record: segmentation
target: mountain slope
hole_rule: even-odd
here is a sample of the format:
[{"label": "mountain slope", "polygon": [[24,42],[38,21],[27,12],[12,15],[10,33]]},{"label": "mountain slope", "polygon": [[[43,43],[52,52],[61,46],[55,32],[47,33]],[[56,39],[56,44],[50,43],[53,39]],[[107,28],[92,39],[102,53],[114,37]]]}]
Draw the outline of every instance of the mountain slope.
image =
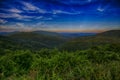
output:
[{"label": "mountain slope", "polygon": [[[64,42],[65,42],[65,39],[63,37],[59,36],[57,36],[56,32],[55,34],[50,32],[42,32],[42,34],[39,30],[39,32],[16,32],[18,33],[8,35],[7,37],[9,37],[13,39],[15,39],[16,42],[20,44],[21,44],[27,48],[28,47],[32,48],[33,49],[48,48],[52,48],[57,47]],[[48,33],[52,33],[50,34],[48,36]]]},{"label": "mountain slope", "polygon": [[[14,34],[10,34],[6,36],[3,37],[3,40],[1,37],[0,42],[1,42],[5,44],[6,42],[8,46],[8,44],[10,44],[12,46],[13,49],[13,47],[17,45],[18,47],[19,45],[18,49],[20,48],[25,49],[38,50],[42,48],[52,48],[57,47],[61,44],[62,44],[66,41],[63,37],[59,35],[60,36],[56,36],[59,34],[50,32],[46,32],[45,31],[41,33],[40,31],[38,32],[18,32]],[[11,48],[11,47],[4,47],[7,49]],[[10,40],[10,42],[8,43],[8,40]],[[49,35],[47,34],[49,33]],[[1,47],[3,47],[2,45]]]},{"label": "mountain slope", "polygon": [[33,33],[36,33],[42,35],[54,36],[58,36],[61,37],[61,35],[60,34],[56,32],[52,32],[39,30],[40,31],[33,31]]},{"label": "mountain slope", "polygon": [[21,49],[25,49],[38,50],[42,48],[52,48],[56,47],[61,49],[62,50],[69,50],[71,51],[84,49],[88,49],[88,48],[100,45],[115,44],[115,46],[120,45],[120,38],[119,33],[120,35],[120,30],[110,30],[112,31],[107,31],[102,33],[96,34],[98,35],[84,37],[70,38],[67,39],[60,35],[60,34],[52,32],[41,31],[27,32],[19,32],[12,34],[10,34],[4,37],[5,36],[0,36],[0,47],[2,47],[7,49],[11,48],[16,49],[16,48]]},{"label": "mountain slope", "polygon": [[112,31],[108,31],[101,33],[100,33],[94,36],[84,37],[75,38],[67,42],[63,45],[62,44],[61,49],[73,51],[74,50],[85,49],[96,46],[101,45],[110,45],[114,44],[117,45],[115,46],[120,45],[120,38],[119,33],[120,35],[120,30],[110,30]]},{"label": "mountain slope", "polygon": [[104,32],[97,35],[97,36],[101,36],[110,37],[120,37],[120,30],[111,30]]}]

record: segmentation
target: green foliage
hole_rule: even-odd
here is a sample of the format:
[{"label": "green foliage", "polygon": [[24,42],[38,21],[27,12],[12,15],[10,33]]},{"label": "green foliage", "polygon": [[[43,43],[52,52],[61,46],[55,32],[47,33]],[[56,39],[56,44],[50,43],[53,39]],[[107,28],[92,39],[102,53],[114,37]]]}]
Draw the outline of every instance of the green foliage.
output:
[{"label": "green foliage", "polygon": [[0,60],[0,73],[4,75],[2,76],[9,76],[15,72],[15,67],[14,69],[15,66],[15,64],[12,60],[8,59],[7,61],[7,57],[2,57]]},{"label": "green foliage", "polygon": [[26,51],[18,51],[14,52],[17,53],[13,56],[13,60],[16,64],[16,66],[17,64],[20,70],[22,69],[27,70],[30,68],[33,61],[33,57],[31,52],[28,50]]},{"label": "green foliage", "polygon": [[[42,49],[39,51],[35,51],[33,52],[29,50],[17,50],[13,51],[9,50],[4,50],[6,54],[1,56],[0,59],[0,75],[1,79],[6,80],[6,79],[19,80],[42,80],[82,80],[111,80],[115,79],[116,80],[120,80],[120,57],[120,53],[113,49],[113,46],[112,48],[107,45],[103,46],[97,46],[87,50],[80,50],[73,52],[64,51],[60,51],[57,49]],[[107,48],[109,47],[109,49]]]},{"label": "green foliage", "polygon": [[0,71],[1,75],[0,76],[3,77],[7,77],[13,75],[20,75],[25,73],[30,69],[32,65],[34,55],[33,57],[32,53],[28,50],[24,51],[20,50],[22,51],[10,51],[12,52],[8,51],[6,52],[10,52],[0,58]]},{"label": "green foliage", "polygon": [[[105,38],[106,34],[105,32],[105,36],[90,37],[86,37],[73,39],[64,44],[65,45],[57,46],[65,40],[59,38],[56,36],[52,37],[43,35],[36,35],[36,33],[22,33],[15,35],[10,36],[15,38],[5,37],[1,37],[0,35],[0,80],[120,80],[120,38],[117,36],[113,38],[114,37],[106,37]],[[56,45],[57,48],[53,49]]]}]

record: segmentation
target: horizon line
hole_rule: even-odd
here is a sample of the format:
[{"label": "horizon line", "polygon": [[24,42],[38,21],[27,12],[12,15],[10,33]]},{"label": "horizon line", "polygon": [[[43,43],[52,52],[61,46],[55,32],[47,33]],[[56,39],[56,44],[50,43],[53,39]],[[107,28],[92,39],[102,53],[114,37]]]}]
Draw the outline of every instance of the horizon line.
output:
[{"label": "horizon line", "polygon": [[95,30],[20,30],[22,31],[17,30],[13,30],[12,31],[10,30],[11,31],[7,30],[0,31],[1,32],[28,32],[39,31],[43,31],[54,32],[63,33],[61,32],[65,33],[63,32],[70,33],[81,33],[79,32],[84,33],[99,33],[111,30],[120,30],[118,29],[101,29],[103,30],[95,29],[97,30],[93,29]]}]

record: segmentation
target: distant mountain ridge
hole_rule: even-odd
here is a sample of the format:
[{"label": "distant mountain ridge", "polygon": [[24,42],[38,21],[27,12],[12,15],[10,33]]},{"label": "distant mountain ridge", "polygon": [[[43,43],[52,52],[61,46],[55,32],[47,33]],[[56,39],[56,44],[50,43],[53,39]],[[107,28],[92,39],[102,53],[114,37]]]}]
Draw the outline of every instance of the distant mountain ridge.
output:
[{"label": "distant mountain ridge", "polygon": [[79,37],[73,38],[72,40],[68,41],[60,47],[65,50],[71,50],[69,51],[73,50],[71,51],[76,50],[87,49],[87,48],[96,46],[101,45],[111,45],[109,44],[113,45],[111,44],[117,45],[115,44],[119,45],[118,44],[120,45],[120,30],[109,30],[111,31],[107,31],[100,33],[96,34],[95,36],[91,36]]},{"label": "distant mountain ridge", "polygon": [[104,36],[108,37],[112,36],[115,37],[119,37],[120,35],[120,30],[111,30],[100,33],[94,33],[90,32],[92,33],[84,32],[58,32],[60,33],[47,31],[38,30],[38,31],[24,32],[15,31],[13,32],[0,32],[0,35],[7,36],[21,33],[33,33],[43,35],[53,36],[57,36],[61,37],[59,36],[64,37],[78,37],[91,36],[96,36],[94,35],[100,36]]},{"label": "distant mountain ridge", "polygon": [[0,32],[0,35],[5,35],[3,36],[10,35],[18,33],[30,33],[30,32],[39,34],[46,35],[50,35],[55,36],[59,35],[59,34],[55,32],[46,31],[38,30],[40,31],[35,31],[25,32],[23,31],[24,32],[20,31],[7,32]]},{"label": "distant mountain ridge", "polygon": [[[30,32],[15,32],[5,33],[4,35],[0,36],[0,42],[5,43],[7,43],[6,48],[12,48],[11,47],[15,45],[19,46],[18,47],[18,48],[22,48],[20,47],[27,49],[31,49],[38,50],[42,48],[53,48],[59,46],[59,45],[64,43],[66,41],[65,38],[64,38],[57,33],[44,31],[34,31]],[[9,47],[7,47],[8,45],[8,44],[12,45]]]},{"label": "distant mountain ridge", "polygon": [[56,32],[44,31],[40,30],[38,31],[31,31],[34,33],[45,35],[56,36],[60,36],[60,34]]},{"label": "distant mountain ridge", "polygon": [[107,31],[97,34],[97,36],[101,36],[112,37],[120,37],[120,30],[111,30]]},{"label": "distant mountain ridge", "polygon": [[0,35],[6,36],[15,35],[21,33],[33,33],[43,35],[52,36],[56,36],[60,37],[69,38],[81,37],[88,36],[93,36],[97,34],[95,33],[91,33],[93,32],[89,33],[83,32],[85,33],[81,32],[61,32],[57,33],[59,32],[54,32],[46,31],[38,30],[38,31],[24,32],[14,31],[16,32],[0,32]]},{"label": "distant mountain ridge", "polygon": [[[86,37],[86,33],[84,34],[82,33],[83,36],[81,38],[81,33],[79,34],[67,34],[68,35],[70,35],[70,37],[70,38],[67,38],[64,36],[63,35],[67,35],[66,34],[64,34],[61,36],[61,34],[54,32],[40,31],[24,32],[17,32],[9,33],[5,36],[0,36],[0,46],[4,46],[7,50],[7,48],[13,48],[14,50],[14,45],[17,45],[18,48],[31,49],[38,50],[42,48],[54,48],[56,47],[62,49],[69,50],[67,49],[71,50],[75,50],[78,49],[76,50],[84,49],[94,46],[105,44],[120,44],[120,30],[112,30],[108,31],[105,31],[107,32],[99,33],[91,36],[87,36],[92,33],[88,33]],[[71,37],[72,36],[76,36],[78,37],[71,38]],[[16,46],[15,47],[16,49]]]}]

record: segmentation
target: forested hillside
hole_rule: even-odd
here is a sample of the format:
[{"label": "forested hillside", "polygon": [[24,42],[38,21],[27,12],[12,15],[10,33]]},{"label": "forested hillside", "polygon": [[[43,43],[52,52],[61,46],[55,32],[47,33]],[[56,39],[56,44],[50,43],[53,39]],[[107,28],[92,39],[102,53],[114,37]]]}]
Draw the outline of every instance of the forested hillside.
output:
[{"label": "forested hillside", "polygon": [[75,50],[73,51],[78,50],[83,50],[87,49],[91,47],[102,45],[107,45],[107,44],[116,46],[119,45],[120,45],[120,30],[109,30],[111,31],[102,32],[104,33],[99,33],[94,36],[80,37],[74,38],[66,42],[65,44],[61,45],[61,49],[67,50],[69,51],[73,50],[71,51]]},{"label": "forested hillside", "polygon": [[[3,80],[120,80],[120,37],[118,36],[99,36],[103,33],[94,36],[73,38],[72,39],[68,39],[54,35],[55,36],[46,35],[34,33],[16,33],[18,34],[14,34],[7,36],[0,36],[0,79]],[[117,34],[115,32],[114,35],[118,35],[118,31]],[[47,47],[44,45],[47,45],[51,47]]]}]

